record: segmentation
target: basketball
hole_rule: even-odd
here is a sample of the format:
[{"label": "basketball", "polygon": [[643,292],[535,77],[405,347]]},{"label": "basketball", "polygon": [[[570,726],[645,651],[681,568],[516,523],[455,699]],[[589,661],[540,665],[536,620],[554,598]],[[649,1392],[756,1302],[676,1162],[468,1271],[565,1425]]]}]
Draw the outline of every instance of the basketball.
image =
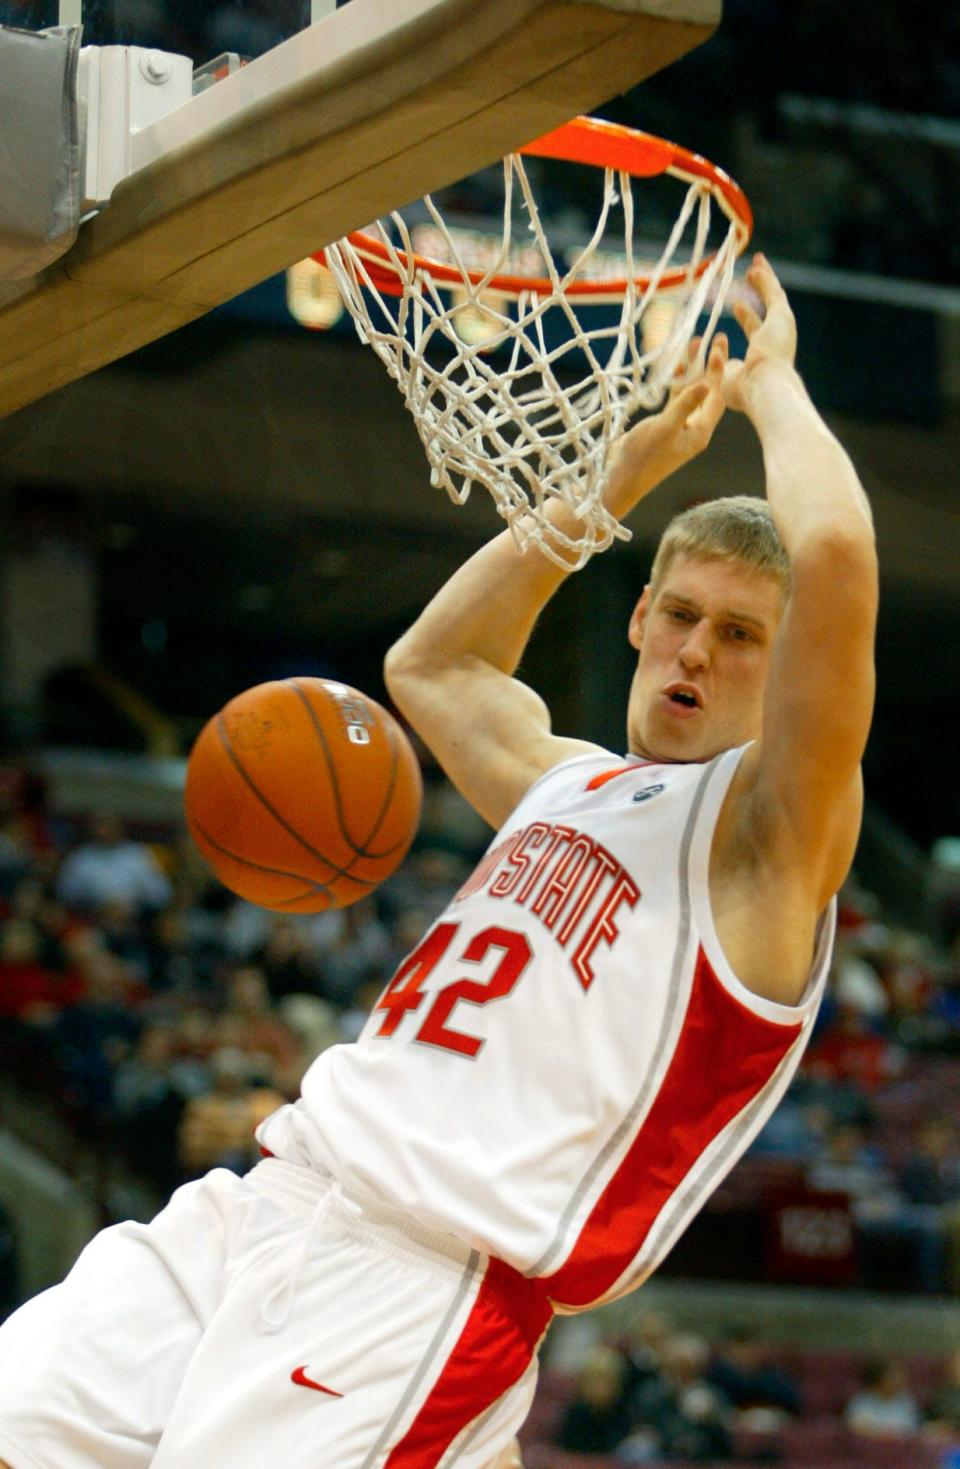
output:
[{"label": "basketball", "polygon": [[284,913],[314,913],[349,905],[370,893],[396,869],[410,848],[421,815],[422,783],[417,757],[399,724],[383,707],[359,691],[333,680],[298,677],[259,685],[234,697],[203,729],[189,757],[185,793],[186,816],[193,840],[222,883],[240,897],[266,908]]}]

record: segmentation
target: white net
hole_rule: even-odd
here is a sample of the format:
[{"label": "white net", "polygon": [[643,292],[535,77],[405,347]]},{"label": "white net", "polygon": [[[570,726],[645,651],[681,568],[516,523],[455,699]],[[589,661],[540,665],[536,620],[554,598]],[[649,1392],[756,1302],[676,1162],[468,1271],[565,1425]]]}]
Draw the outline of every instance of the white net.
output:
[{"label": "white net", "polygon": [[[690,181],[679,216],[657,263],[639,269],[634,257],[634,184],[629,174],[605,169],[600,215],[591,238],[559,268],[547,241],[522,156],[504,159],[505,198],[500,247],[479,273],[463,257],[461,246],[430,196],[423,200],[435,238],[460,278],[455,285],[438,280],[416,260],[410,226],[398,212],[371,228],[387,259],[378,265],[350,238],[324,251],[361,338],[373,347],[404,395],[427,454],[433,482],[462,504],[476,483],[488,489],[522,551],[533,542],[561,566],[580,566],[596,552],[631,535],[602,503],[612,447],[636,411],[660,406],[703,314],[708,316],[692,373],[700,373],[742,245],[735,218],[711,258],[711,187],[701,179]],[[601,245],[616,207],[622,212],[625,289],[614,311],[599,312],[569,292],[576,283],[594,279]],[[510,299],[490,287],[513,259],[516,210],[522,210],[523,250],[535,242],[548,290],[520,290]],[[578,534],[566,534],[548,515],[551,502],[562,501],[578,522]],[[680,268],[684,284],[666,294],[661,288],[664,279]],[[395,279],[389,292],[381,288],[384,264]]]}]

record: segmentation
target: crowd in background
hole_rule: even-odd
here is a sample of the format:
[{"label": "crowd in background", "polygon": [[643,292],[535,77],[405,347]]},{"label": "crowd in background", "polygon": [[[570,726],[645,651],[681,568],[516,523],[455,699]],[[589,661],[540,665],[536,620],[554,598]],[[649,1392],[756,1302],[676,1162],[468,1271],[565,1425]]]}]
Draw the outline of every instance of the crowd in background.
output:
[{"label": "crowd in background", "polygon": [[900,1464],[947,1463],[960,1444],[960,1351],[911,1358],[858,1356],[848,1353],[819,1354],[797,1349],[773,1349],[755,1329],[736,1324],[713,1340],[679,1328],[660,1311],[640,1310],[622,1335],[595,1340],[574,1375],[550,1370],[527,1434],[529,1442],[525,1460],[530,1469],[550,1469],[558,1463],[556,1448],[573,1455],[601,1456],[612,1465],[760,1462],[805,1465],[844,1462],[844,1450],[858,1444],[878,1460],[888,1446]]},{"label": "crowd in background", "polygon": [[130,837],[113,814],[93,813],[87,822],[55,819],[21,785],[0,825],[0,1061],[7,1076],[55,1101],[79,1133],[118,1153],[163,1196],[179,1183],[218,1165],[244,1170],[256,1156],[252,1127],[286,1098],[293,1098],[309,1061],[329,1044],[355,1038],[389,974],[460,885],[471,864],[465,854],[435,846],[423,847],[372,899],[315,917],[285,918],[235,899],[216,883],[182,831],[150,844]]},{"label": "crowd in background", "polygon": [[752,1155],[754,1165],[764,1158],[790,1160],[810,1190],[847,1197],[856,1231],[860,1283],[877,1289],[894,1284],[916,1292],[960,1291],[960,1133],[956,1122],[960,1100],[960,934],[943,951],[919,934],[885,924],[872,897],[849,883],[841,896],[838,933],[829,988],[815,1034],[794,1086],[755,1144]]}]

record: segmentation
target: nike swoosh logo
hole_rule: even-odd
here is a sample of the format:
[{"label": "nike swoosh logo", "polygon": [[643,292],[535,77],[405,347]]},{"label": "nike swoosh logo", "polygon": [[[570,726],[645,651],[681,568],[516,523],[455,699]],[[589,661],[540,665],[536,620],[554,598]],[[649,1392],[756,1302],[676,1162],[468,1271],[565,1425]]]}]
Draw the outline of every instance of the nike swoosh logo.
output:
[{"label": "nike swoosh logo", "polygon": [[306,1370],[304,1366],[300,1366],[291,1373],[292,1383],[316,1390],[335,1398],[342,1398],[344,1395],[313,1380],[306,1375]]}]

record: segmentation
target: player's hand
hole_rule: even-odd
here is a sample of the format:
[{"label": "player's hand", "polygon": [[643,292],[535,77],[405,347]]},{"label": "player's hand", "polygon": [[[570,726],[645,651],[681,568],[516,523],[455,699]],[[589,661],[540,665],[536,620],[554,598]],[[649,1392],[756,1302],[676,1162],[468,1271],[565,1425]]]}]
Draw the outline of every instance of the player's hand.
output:
[{"label": "player's hand", "polygon": [[736,411],[747,411],[746,396],[751,375],[765,364],[774,362],[791,369],[794,365],[797,343],[796,323],[786,293],[765,256],[757,253],[745,279],[756,293],[763,307],[763,316],[746,302],[735,303],[733,310],[736,319],[747,338],[748,348],[743,360],[733,359],[727,363],[723,378],[722,391],[727,406]]},{"label": "player's hand", "polygon": [[610,474],[609,508],[617,515],[625,514],[649,491],[706,449],[726,408],[723,390],[723,378],[728,359],[728,343],[725,335],[719,332],[714,338],[703,375],[692,382],[679,382],[697,356],[701,340],[694,338],[690,343],[687,362],[677,372],[678,381],[672,389],[662,410],[643,419],[627,432],[620,441]]},{"label": "player's hand", "polygon": [[[669,436],[676,469],[693,459],[706,449],[726,407],[722,389],[723,379],[729,355],[728,340],[724,333],[717,333],[712,343],[703,375],[692,382],[678,383],[672,388],[665,406],[652,422],[658,421]],[[695,360],[700,346],[700,337],[694,337],[689,346],[687,368],[678,368],[677,377],[681,378]]]}]

